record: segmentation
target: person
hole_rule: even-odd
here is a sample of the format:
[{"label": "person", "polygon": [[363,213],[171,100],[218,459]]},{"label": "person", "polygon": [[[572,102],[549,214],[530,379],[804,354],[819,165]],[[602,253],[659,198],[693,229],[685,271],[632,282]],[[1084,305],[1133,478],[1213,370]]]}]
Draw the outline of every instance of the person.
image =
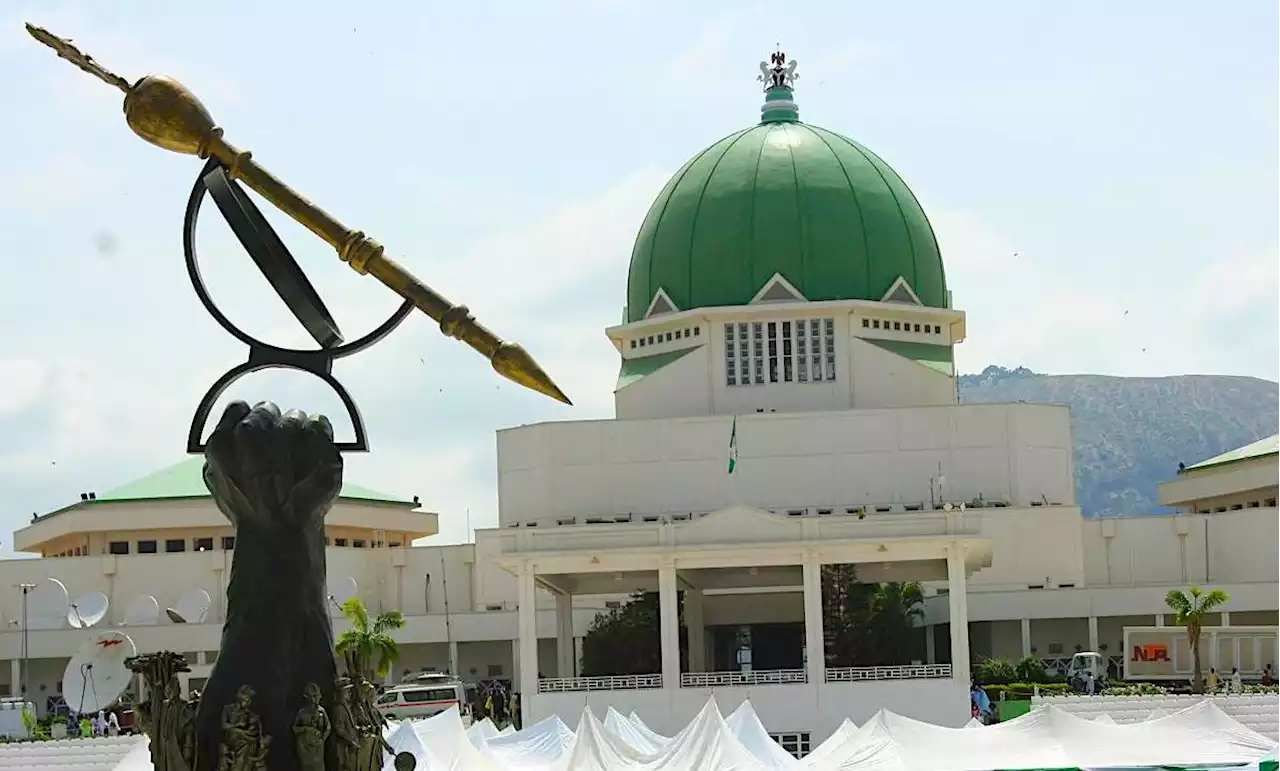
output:
[{"label": "person", "polygon": [[118,736],[120,733],[120,727],[119,720],[116,710],[111,710],[107,716],[107,736]]},{"label": "person", "polygon": [[975,717],[985,724],[991,712],[991,704],[989,696],[986,693],[978,684],[971,685],[971,700]]},{"label": "person", "polygon": [[1275,680],[1271,664],[1266,664],[1263,669],[1261,677],[1261,685],[1268,686],[1275,684]]},{"label": "person", "polygon": [[1094,695],[1096,692],[1096,679],[1094,673],[1091,671],[1087,671],[1085,677],[1085,692],[1089,695]]},{"label": "person", "polygon": [[1205,680],[1205,685],[1206,693],[1215,693],[1219,690],[1220,682],[1220,678],[1215,668],[1211,668]]},{"label": "person", "polygon": [[93,732],[95,736],[105,736],[107,725],[103,710],[99,710],[96,715],[93,722]]},{"label": "person", "polygon": [[1230,690],[1229,692],[1237,694],[1243,693],[1242,676],[1237,667],[1233,667],[1230,679]]}]

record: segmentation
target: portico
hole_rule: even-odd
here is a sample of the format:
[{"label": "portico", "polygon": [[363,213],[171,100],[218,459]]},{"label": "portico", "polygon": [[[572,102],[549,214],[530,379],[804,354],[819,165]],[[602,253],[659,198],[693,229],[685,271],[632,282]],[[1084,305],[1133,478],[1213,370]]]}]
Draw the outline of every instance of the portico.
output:
[{"label": "portico", "polygon": [[[895,702],[914,702],[916,714],[922,699],[935,699],[941,720],[962,713],[969,682],[969,667],[905,661],[893,666],[828,668],[823,622],[822,566],[855,563],[862,582],[926,581],[946,584],[952,618],[951,661],[969,661],[965,616],[966,575],[990,563],[991,545],[977,535],[978,522],[962,512],[907,513],[870,520],[851,515],[789,518],[741,505],[688,518],[664,517],[652,522],[509,529],[484,532],[501,566],[517,576],[519,603],[519,688],[527,722],[555,714],[573,714],[587,705],[637,711],[656,731],[684,724],[712,692],[724,707],[755,695],[756,709],[771,709],[765,702],[777,703],[781,721],[818,727],[825,713],[858,719]],[[557,596],[557,619],[570,618],[573,597],[646,591],[658,594],[660,663],[658,671],[620,676],[578,676],[572,624],[557,623],[557,672],[538,673],[534,595],[541,586]],[[709,661],[706,614],[715,608],[719,620],[732,620],[737,596],[765,597],[784,593],[782,601],[799,605],[803,616],[803,641],[791,667],[779,668]],[[682,620],[687,634],[687,657],[682,667],[680,634]]]}]

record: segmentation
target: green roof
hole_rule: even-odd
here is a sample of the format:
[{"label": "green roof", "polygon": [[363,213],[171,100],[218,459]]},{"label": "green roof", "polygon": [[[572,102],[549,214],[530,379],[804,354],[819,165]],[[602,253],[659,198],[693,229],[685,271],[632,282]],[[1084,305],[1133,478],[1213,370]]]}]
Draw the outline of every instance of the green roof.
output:
[{"label": "green roof", "polygon": [[1264,457],[1280,453],[1280,433],[1235,449],[1181,469],[1179,473],[1219,466],[1235,462]]},{"label": "green roof", "polygon": [[887,351],[912,360],[921,365],[935,370],[947,376],[955,376],[953,346],[911,342],[863,338],[863,341]]},{"label": "green roof", "polygon": [[[208,498],[210,494],[203,480],[204,457],[192,456],[174,465],[153,473],[147,476],[97,495],[94,500],[82,501],[46,515],[50,516],[77,506],[107,503],[135,503],[151,501]],[[360,502],[401,506],[418,506],[413,500],[390,495],[349,483],[344,482],[338,499]]]},{"label": "green roof", "polygon": [[670,364],[696,349],[695,347],[638,358],[623,359],[615,389],[615,392],[624,388],[636,382]]},{"label": "green roof", "polygon": [[901,276],[926,306],[942,308],[948,304],[943,264],[934,233],[917,199],[896,172],[870,150],[838,134],[800,122],[792,106],[786,111],[767,111],[761,123],[728,136],[698,154],[674,175],[653,203],[634,243],[628,278],[627,322],[642,320],[660,288],[679,309],[747,305],[775,274],[780,274],[810,301],[851,300],[880,301]]}]

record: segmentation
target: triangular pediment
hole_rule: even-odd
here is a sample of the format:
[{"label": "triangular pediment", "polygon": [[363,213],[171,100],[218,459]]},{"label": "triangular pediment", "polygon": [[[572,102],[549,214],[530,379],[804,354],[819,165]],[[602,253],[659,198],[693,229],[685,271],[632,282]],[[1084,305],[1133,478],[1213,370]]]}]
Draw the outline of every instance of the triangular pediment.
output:
[{"label": "triangular pediment", "polygon": [[659,287],[646,311],[645,318],[651,318],[657,316],[678,312],[679,309],[663,289]]},{"label": "triangular pediment", "polygon": [[922,306],[923,304],[919,298],[903,276],[899,276],[886,294],[882,297],[881,302],[890,303],[895,303]]},{"label": "triangular pediment", "polygon": [[787,302],[808,302],[800,291],[778,272],[772,277],[751,300],[751,304]]},{"label": "triangular pediment", "polygon": [[782,540],[800,539],[802,535],[798,521],[750,506],[734,505],[700,516],[684,526],[686,530],[681,536],[681,542],[730,543],[770,543]]}]

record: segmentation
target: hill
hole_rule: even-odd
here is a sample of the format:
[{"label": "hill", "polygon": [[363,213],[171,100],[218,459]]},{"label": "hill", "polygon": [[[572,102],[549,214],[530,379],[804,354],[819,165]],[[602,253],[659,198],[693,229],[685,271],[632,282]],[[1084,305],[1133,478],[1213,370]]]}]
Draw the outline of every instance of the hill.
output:
[{"label": "hill", "polygon": [[960,400],[966,403],[1028,402],[1065,404],[1070,408],[1074,431],[1078,500],[1086,516],[1151,514],[1166,510],[1157,505],[1156,483],[1172,478],[1180,461],[1188,465],[1276,433],[1280,412],[1280,383],[1249,377],[1191,375],[1156,378],[1136,378],[1089,375],[1040,375],[1024,368],[1009,369],[991,365],[980,373],[960,377]]}]

